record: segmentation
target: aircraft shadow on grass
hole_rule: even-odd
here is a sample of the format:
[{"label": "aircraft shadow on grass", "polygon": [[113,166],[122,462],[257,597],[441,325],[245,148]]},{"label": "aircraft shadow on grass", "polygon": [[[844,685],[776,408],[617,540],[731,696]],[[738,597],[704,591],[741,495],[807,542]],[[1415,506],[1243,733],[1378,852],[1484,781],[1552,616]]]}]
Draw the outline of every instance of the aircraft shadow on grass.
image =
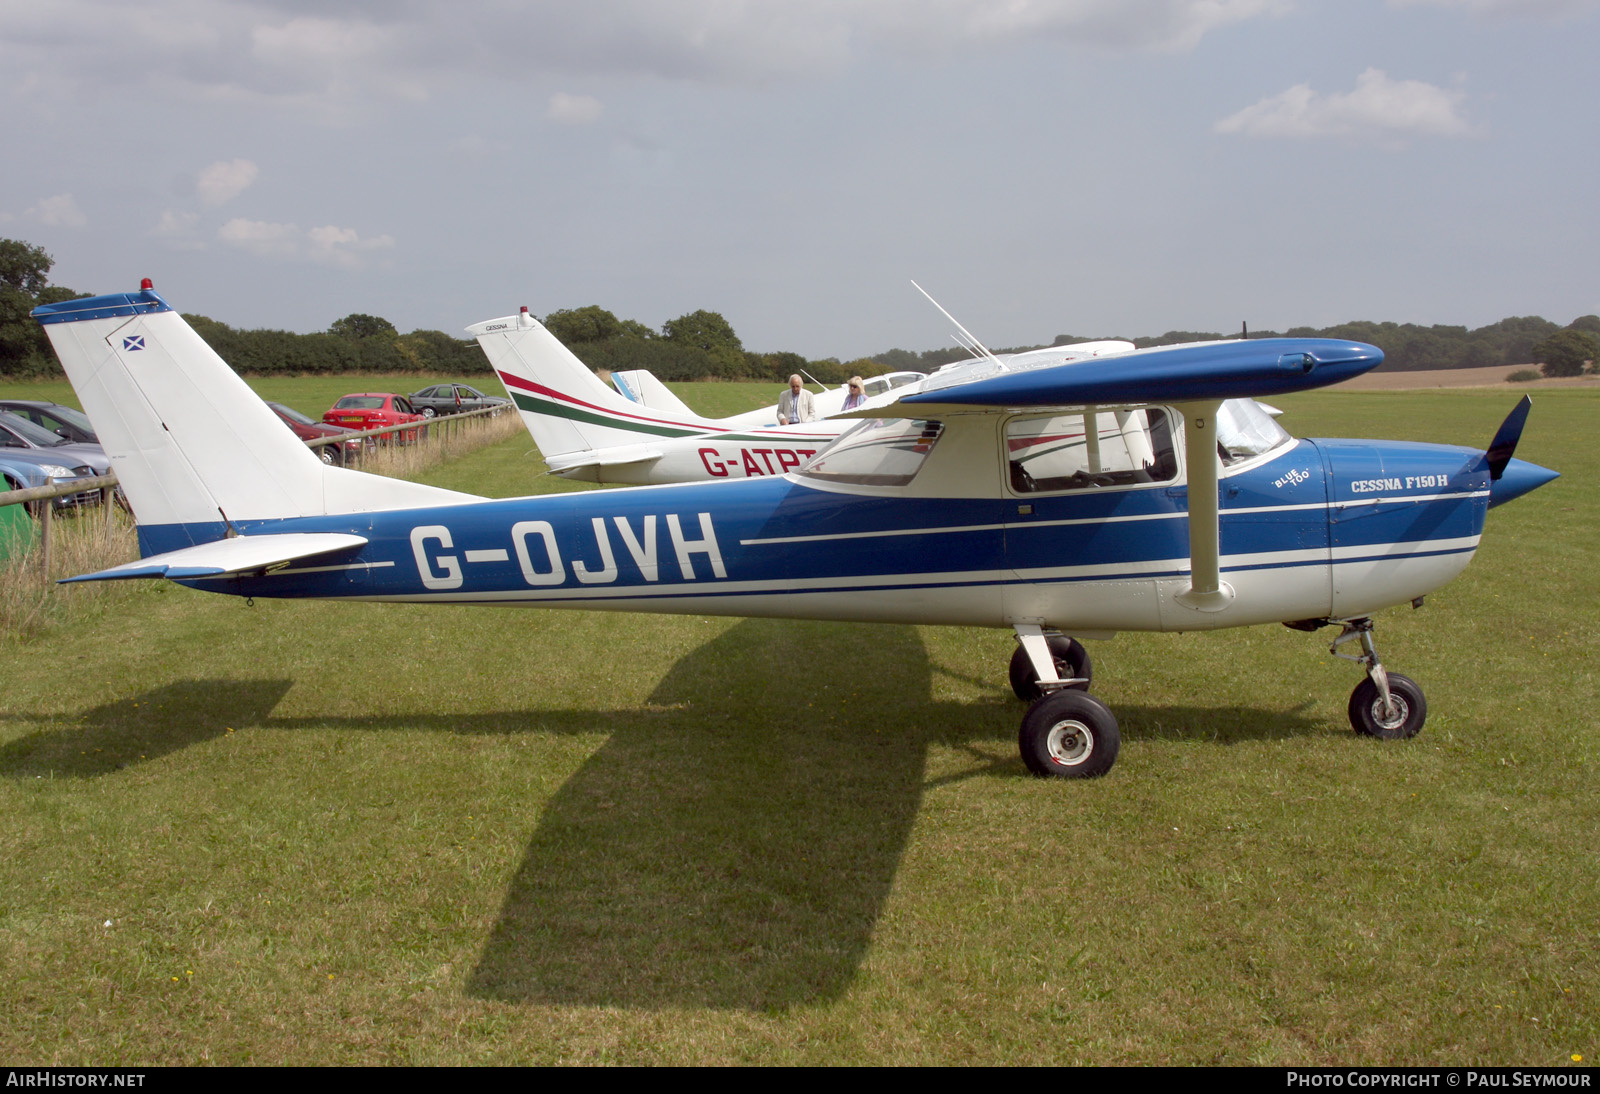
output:
[{"label": "aircraft shadow on grass", "polygon": [[[186,681],[93,709],[74,728],[38,732],[0,749],[0,775],[23,778],[47,770],[89,778],[248,726],[485,734],[609,732],[607,740],[548,801],[465,988],[474,996],[518,1003],[661,1008],[688,1006],[765,1012],[836,998],[848,988],[865,956],[927,788],[974,777],[1026,778],[1012,747],[1015,702],[986,678],[993,701],[934,702],[932,667],[918,631],[913,627],[824,625],[747,619],[678,660],[640,708],[621,710],[519,711],[336,718],[271,716],[290,681]],[[1125,739],[1184,737],[1223,743],[1318,733],[1318,725],[1296,711],[1121,707]],[[933,744],[967,752],[971,765],[930,781],[924,767]],[[1054,811],[1074,786],[1039,784]],[[815,667],[820,649],[827,649],[827,670]]]},{"label": "aircraft shadow on grass", "polygon": [[[105,775],[225,735],[229,730],[264,724],[292,685],[291,680],[186,680],[93,708],[69,728],[38,731],[0,746],[0,776],[13,778],[54,777],[89,778]],[[29,721],[49,721],[60,716],[30,714]]]}]

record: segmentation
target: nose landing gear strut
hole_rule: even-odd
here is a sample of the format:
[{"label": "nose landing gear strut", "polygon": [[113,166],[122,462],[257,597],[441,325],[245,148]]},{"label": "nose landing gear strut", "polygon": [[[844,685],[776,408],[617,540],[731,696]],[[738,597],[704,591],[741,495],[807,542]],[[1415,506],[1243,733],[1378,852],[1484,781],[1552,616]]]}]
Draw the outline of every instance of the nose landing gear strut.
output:
[{"label": "nose landing gear strut", "polygon": [[[1348,707],[1349,720],[1357,733],[1381,739],[1401,739],[1413,737],[1421,730],[1426,718],[1426,700],[1421,688],[1409,677],[1387,672],[1379,659],[1372,636],[1373,622],[1369,617],[1343,620],[1343,629],[1330,647],[1330,654],[1362,664],[1368,675],[1352,692]],[[1359,656],[1339,652],[1341,645],[1358,638],[1363,652]]]}]

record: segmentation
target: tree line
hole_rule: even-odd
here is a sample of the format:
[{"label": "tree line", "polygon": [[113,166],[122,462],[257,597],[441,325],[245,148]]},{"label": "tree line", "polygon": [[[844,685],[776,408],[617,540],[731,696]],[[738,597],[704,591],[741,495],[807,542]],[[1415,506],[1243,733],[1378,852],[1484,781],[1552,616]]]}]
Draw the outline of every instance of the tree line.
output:
[{"label": "tree line", "polygon": [[[664,381],[721,380],[783,381],[796,372],[826,384],[887,371],[928,371],[969,356],[957,347],[917,352],[896,348],[853,360],[809,359],[795,352],[749,352],[723,315],[701,309],[665,322],[659,331],[595,305],[555,311],[543,319],[545,326],[591,368],[615,371],[645,368]],[[402,334],[384,318],[352,313],[317,333],[237,329],[205,316],[185,315],[187,321],[235,371],[251,375],[367,373],[485,374],[491,370],[476,342],[429,329]],[[1283,336],[1341,338],[1371,343],[1385,351],[1384,370],[1417,370],[1542,363],[1547,375],[1576,375],[1600,356],[1600,316],[1586,315],[1563,327],[1537,316],[1508,318],[1481,328],[1359,321],[1326,328],[1292,327]],[[59,377],[62,373],[41,326],[28,316],[32,307],[90,295],[48,283],[53,260],[41,247],[0,238],[0,378]],[[1170,331],[1158,336],[1129,338],[1140,347],[1235,337],[1211,332]],[[1051,345],[1093,340],[1063,333]],[[1030,346],[994,350],[999,353],[1041,348]],[[1251,337],[1274,337],[1277,332],[1259,331]]]}]

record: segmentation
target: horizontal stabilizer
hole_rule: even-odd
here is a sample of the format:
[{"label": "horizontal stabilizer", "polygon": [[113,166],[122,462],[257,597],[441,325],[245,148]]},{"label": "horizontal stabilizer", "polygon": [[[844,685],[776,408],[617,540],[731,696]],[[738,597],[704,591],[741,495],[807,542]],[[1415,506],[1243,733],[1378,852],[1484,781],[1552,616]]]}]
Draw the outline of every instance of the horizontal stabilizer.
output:
[{"label": "horizontal stabilizer", "polygon": [[143,578],[192,579],[266,570],[304,559],[364,546],[369,540],[359,535],[336,533],[288,533],[228,538],[144,558],[135,562],[90,574],[63,579],[62,583]]},{"label": "horizontal stabilizer", "polygon": [[593,450],[548,457],[544,460],[552,473],[560,473],[583,467],[609,467],[648,463],[658,460],[664,455],[660,447],[642,446],[618,446],[613,448]]}]

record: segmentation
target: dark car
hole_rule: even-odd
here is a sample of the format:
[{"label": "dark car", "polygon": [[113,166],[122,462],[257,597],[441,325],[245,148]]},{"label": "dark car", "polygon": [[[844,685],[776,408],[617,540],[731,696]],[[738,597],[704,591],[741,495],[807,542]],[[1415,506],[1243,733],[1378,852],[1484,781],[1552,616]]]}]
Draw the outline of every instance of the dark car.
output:
[{"label": "dark car", "polygon": [[473,387],[457,383],[440,383],[414,392],[409,397],[411,403],[420,414],[429,417],[510,405],[507,399],[485,395]]},{"label": "dark car", "polygon": [[11,455],[31,452],[44,457],[51,463],[74,468],[86,465],[92,468],[97,476],[110,472],[110,461],[99,444],[86,442],[74,442],[44,427],[8,411],[0,411],[0,449]]},{"label": "dark car", "polygon": [[[319,422],[283,404],[269,401],[266,405],[277,415],[298,438],[304,441],[320,439],[353,432],[350,427]],[[358,458],[363,448],[363,440],[358,438],[337,444],[320,445],[311,450],[326,464],[350,464],[354,458]]]},{"label": "dark car", "polygon": [[0,411],[8,411],[37,424],[71,442],[84,442],[98,444],[98,437],[88,417],[81,410],[46,401],[7,399],[0,399]]}]

